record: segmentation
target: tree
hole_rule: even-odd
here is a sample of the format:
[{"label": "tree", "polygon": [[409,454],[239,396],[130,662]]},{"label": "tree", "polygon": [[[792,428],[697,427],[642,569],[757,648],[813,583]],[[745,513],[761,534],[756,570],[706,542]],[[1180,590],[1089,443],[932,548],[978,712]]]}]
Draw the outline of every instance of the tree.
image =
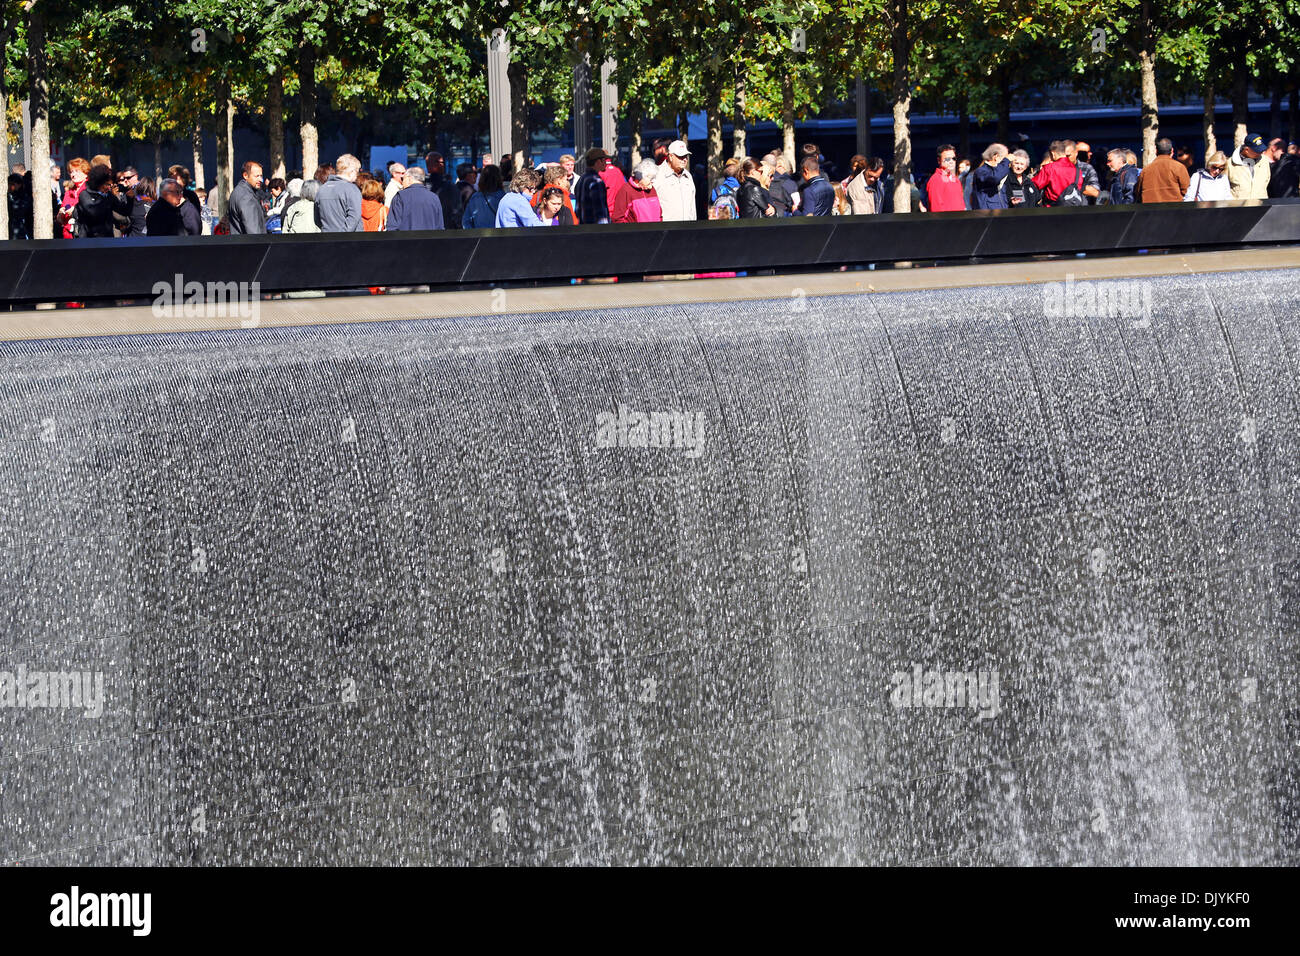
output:
[{"label": "tree", "polygon": [[[9,42],[24,20],[33,0],[5,0],[0,6],[0,132],[0,181],[7,184],[9,173],[8,111],[9,103],[8,54]],[[0,203],[0,239],[8,240],[9,234],[8,201]]]},{"label": "tree", "polygon": [[27,36],[29,113],[31,124],[31,141],[33,200],[33,239],[53,239],[53,210],[50,203],[42,200],[52,194],[49,163],[50,149],[48,71],[46,49],[47,5],[35,1],[27,5]]},{"label": "tree", "polygon": [[1108,54],[1099,60],[1092,60],[1089,54],[1081,53],[1075,60],[1082,82],[1103,98],[1113,101],[1129,99],[1136,85],[1141,104],[1140,129],[1144,165],[1154,160],[1156,142],[1159,132],[1159,65],[1166,54],[1172,62],[1177,62],[1170,45],[1170,38],[1177,36],[1178,12],[1174,5],[1144,0],[1104,0],[1096,6],[1096,15],[1104,25]]}]

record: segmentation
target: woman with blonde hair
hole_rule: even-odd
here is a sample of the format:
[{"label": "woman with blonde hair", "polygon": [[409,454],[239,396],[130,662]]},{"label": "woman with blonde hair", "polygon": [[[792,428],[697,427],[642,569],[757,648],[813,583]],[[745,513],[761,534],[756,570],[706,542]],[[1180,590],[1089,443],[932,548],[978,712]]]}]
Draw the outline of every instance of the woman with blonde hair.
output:
[{"label": "woman with blonde hair", "polygon": [[1221,151],[1216,151],[1207,157],[1206,164],[1204,168],[1192,175],[1187,192],[1184,197],[1183,202],[1219,201],[1232,199],[1231,187],[1228,177],[1225,173],[1228,161],[1226,154]]},{"label": "woman with blonde hair", "polygon": [[851,208],[844,185],[840,182],[833,183],[835,197],[832,209],[832,215],[847,215],[851,214]]}]

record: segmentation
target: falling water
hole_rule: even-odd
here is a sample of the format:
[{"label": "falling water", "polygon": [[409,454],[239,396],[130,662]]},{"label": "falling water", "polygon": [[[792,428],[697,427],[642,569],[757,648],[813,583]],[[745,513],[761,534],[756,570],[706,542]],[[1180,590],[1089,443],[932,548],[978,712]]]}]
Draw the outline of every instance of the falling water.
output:
[{"label": "falling water", "polygon": [[[1300,596],[1299,272],[1140,279],[1150,314],[1072,311],[1035,286],[781,300],[568,314],[0,344],[0,459],[5,635],[0,654],[0,861],[37,863],[1295,863],[1297,859],[1297,618]],[[4,703],[3,676],[23,671],[102,674],[104,713]],[[670,413],[649,429],[638,414]]]}]

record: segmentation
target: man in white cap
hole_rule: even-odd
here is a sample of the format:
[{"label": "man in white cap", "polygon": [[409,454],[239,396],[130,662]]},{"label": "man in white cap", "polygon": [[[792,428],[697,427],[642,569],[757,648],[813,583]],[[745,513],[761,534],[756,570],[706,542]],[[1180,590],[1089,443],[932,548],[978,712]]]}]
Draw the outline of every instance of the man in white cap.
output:
[{"label": "man in white cap", "polygon": [[685,142],[676,139],[669,146],[663,162],[654,178],[654,188],[659,200],[663,221],[694,221],[697,217],[695,184],[689,169],[690,153]]}]

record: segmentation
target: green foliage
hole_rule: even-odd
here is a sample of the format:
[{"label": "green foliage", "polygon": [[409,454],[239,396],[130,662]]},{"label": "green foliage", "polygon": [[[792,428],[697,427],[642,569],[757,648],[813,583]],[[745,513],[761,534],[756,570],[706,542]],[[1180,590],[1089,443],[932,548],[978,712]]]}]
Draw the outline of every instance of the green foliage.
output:
[{"label": "green foliage", "polygon": [[[737,72],[745,79],[747,115],[756,121],[781,117],[783,80],[790,78],[796,115],[803,116],[851,93],[857,76],[888,96],[893,84],[892,18],[907,8],[909,89],[927,108],[967,112],[980,121],[995,116],[1009,92],[1070,82],[1108,101],[1133,101],[1137,91],[1142,0],[971,0],[963,5],[927,0],[695,0],[688,4],[649,4],[627,0],[351,0],[330,4],[306,0],[41,0],[46,14],[52,115],[60,134],[139,139],[177,135],[214,115],[219,80],[227,82],[238,105],[253,116],[265,109],[269,77],[280,72],[288,97],[297,93],[300,49],[316,50],[316,82],[334,110],[359,116],[378,109],[407,111],[412,115],[483,116],[486,109],[485,43],[497,27],[507,32],[514,60],[525,65],[529,102],[550,106],[563,123],[571,105],[572,67],[585,55],[594,67],[613,57],[624,113],[665,118],[712,107],[731,112]],[[1149,26],[1162,94],[1197,90],[1208,79],[1224,87],[1240,69],[1262,82],[1277,77],[1294,86],[1300,43],[1300,0],[1212,3],[1207,0],[1149,0]],[[11,29],[5,49],[4,76],[15,99],[25,94],[26,41],[20,0],[0,0]],[[1091,31],[1105,28],[1107,51],[1091,50]],[[790,33],[804,30],[807,52],[794,51]]]}]

